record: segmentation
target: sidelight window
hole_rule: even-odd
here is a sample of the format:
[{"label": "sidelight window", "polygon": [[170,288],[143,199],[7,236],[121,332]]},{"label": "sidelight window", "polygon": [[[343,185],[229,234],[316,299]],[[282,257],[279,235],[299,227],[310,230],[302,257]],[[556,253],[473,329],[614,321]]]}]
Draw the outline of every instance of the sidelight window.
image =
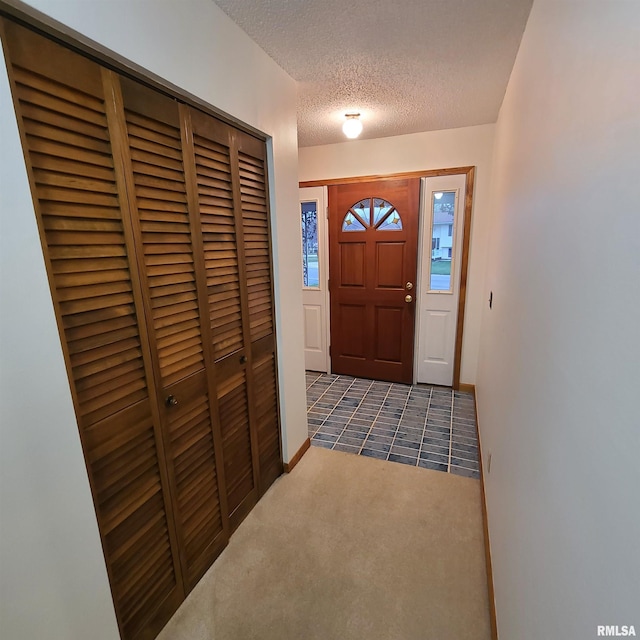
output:
[{"label": "sidelight window", "polygon": [[454,221],[457,191],[445,191],[433,193],[432,204],[431,247],[430,282],[430,291],[451,292],[452,250],[454,243]]},{"label": "sidelight window", "polygon": [[318,234],[317,201],[301,202],[302,236],[303,264],[303,287],[319,288],[318,253]]}]

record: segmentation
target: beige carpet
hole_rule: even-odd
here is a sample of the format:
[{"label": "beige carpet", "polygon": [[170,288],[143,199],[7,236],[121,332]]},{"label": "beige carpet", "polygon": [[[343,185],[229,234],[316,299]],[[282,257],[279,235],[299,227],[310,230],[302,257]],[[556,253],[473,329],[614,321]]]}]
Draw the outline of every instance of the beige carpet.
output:
[{"label": "beige carpet", "polygon": [[459,476],[312,447],[291,474],[280,477],[233,535],[228,546],[159,636],[160,640],[488,640],[490,636],[479,482]]}]

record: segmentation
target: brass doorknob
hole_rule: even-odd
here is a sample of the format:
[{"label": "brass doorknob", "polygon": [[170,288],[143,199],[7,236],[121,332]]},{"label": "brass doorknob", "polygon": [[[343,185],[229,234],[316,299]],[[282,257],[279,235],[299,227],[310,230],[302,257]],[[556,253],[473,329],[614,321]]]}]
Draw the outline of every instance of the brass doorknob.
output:
[{"label": "brass doorknob", "polygon": [[413,299],[411,295],[406,295],[405,298],[405,302],[409,303],[412,302]]},{"label": "brass doorknob", "polygon": [[174,395],[170,395],[166,398],[165,403],[167,407],[172,407],[178,405],[178,400]]},{"label": "brass doorknob", "polygon": [[414,286],[412,282],[407,282],[405,286],[405,287],[407,290],[411,290],[413,287]]}]

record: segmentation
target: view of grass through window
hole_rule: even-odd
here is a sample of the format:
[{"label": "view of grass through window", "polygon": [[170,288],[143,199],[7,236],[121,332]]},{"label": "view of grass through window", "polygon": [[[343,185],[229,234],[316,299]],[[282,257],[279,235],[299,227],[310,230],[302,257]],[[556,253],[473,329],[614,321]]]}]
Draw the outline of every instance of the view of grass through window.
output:
[{"label": "view of grass through window", "polygon": [[437,259],[432,259],[431,273],[437,275],[443,275],[450,276],[451,270],[451,260],[444,261]]}]

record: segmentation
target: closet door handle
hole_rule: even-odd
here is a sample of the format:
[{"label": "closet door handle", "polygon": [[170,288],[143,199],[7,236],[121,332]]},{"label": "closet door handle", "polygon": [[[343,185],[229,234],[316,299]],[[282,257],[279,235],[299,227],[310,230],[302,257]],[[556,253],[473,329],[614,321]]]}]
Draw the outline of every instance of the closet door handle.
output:
[{"label": "closet door handle", "polygon": [[247,357],[246,355],[242,355],[239,360],[240,364],[245,364],[247,361]]},{"label": "closet door handle", "polygon": [[172,407],[178,405],[178,399],[173,395],[169,395],[166,399],[164,404],[168,407]]}]

